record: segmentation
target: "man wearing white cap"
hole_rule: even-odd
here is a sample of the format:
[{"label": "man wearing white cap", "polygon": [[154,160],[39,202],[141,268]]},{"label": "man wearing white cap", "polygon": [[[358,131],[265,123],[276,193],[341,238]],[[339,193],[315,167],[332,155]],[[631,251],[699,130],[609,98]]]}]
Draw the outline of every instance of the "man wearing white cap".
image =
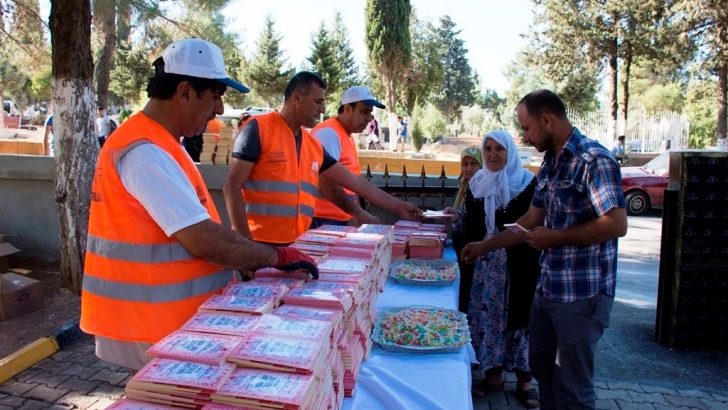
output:
[{"label": "man wearing white cap", "polygon": [[194,315],[200,305],[234,278],[233,269],[245,270],[271,266],[287,269],[307,269],[317,277],[315,261],[292,248],[279,248],[253,242],[223,225],[200,173],[179,142],[179,137],[197,135],[209,120],[223,113],[222,97],[228,86],[245,93],[250,90],[227,76],[221,50],[214,44],[198,39],[188,39],[172,43],[154,63],[155,74],[146,88],[150,99],[144,109],[124,122],[102,148],[92,184],[92,195],[82,291],[81,329],[96,336],[96,354],[102,359],[137,371],[149,360],[144,353],[149,347],[180,327]]},{"label": "man wearing white cap", "polygon": [[[361,176],[360,164],[358,159],[357,142],[350,134],[363,132],[373,118],[373,108],[386,109],[385,105],[375,99],[370,90],[364,86],[355,86],[346,90],[341,97],[337,115],[317,125],[312,131],[313,136],[318,139],[329,154],[354,175]],[[367,212],[359,206],[359,197],[352,191],[344,188],[322,175],[319,179],[319,188],[325,197],[317,198],[312,228],[327,224],[338,225],[346,225],[352,217],[358,225],[369,223],[379,223],[379,219]],[[333,203],[346,206],[339,207]]]},{"label": "man wearing white cap", "polygon": [[[422,212],[413,204],[394,198],[359,176],[354,175],[329,154],[322,146],[305,128],[314,127],[317,120],[324,110],[326,83],[321,77],[312,72],[302,71],[293,76],[286,87],[284,94],[284,104],[281,111],[257,116],[247,122],[236,139],[232,154],[231,166],[223,190],[232,226],[236,230],[257,241],[276,244],[291,244],[311,226],[317,199],[320,195],[318,180],[322,176],[362,196],[373,203],[393,212],[405,219],[421,219]],[[344,207],[351,205],[351,200],[345,197],[341,203],[337,203],[337,198],[330,198],[337,206]]]}]

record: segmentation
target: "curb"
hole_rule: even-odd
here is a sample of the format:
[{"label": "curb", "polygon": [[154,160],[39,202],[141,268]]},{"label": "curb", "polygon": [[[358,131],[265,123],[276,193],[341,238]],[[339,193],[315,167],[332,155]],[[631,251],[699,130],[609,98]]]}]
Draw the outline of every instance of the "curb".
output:
[{"label": "curb", "polygon": [[23,371],[55,353],[59,350],[81,339],[87,335],[79,328],[79,318],[64,325],[46,337],[42,337],[0,360],[0,383],[3,383]]}]

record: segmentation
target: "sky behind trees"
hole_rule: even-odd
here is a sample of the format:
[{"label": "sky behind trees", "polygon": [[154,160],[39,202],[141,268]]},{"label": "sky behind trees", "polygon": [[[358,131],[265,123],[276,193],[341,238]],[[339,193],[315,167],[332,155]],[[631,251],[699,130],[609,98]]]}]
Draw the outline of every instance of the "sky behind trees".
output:
[{"label": "sky behind trees", "polygon": [[[411,0],[411,4],[415,8],[420,19],[427,19],[435,23],[439,17],[448,14],[462,31],[459,37],[464,40],[471,67],[478,72],[483,88],[492,88],[502,96],[510,86],[503,73],[507,65],[527,43],[520,35],[526,34],[532,19],[532,3],[527,0]],[[366,48],[364,42],[364,17],[365,0],[351,0],[347,1],[329,0],[304,1],[300,0],[233,0],[223,13],[229,20],[228,30],[239,34],[242,47],[248,57],[255,49],[255,43],[264,27],[266,14],[272,16],[277,30],[282,36],[281,47],[289,58],[289,62],[298,69],[310,53],[311,35],[317,31],[321,21],[332,22],[335,11],[340,11],[346,25],[350,28],[349,37],[358,65],[363,69],[366,61]],[[41,15],[47,18],[50,11],[50,0],[40,0]]]},{"label": "sky behind trees", "polygon": [[[434,21],[447,13],[462,31],[459,37],[465,41],[470,64],[480,75],[483,88],[492,88],[503,94],[508,88],[508,80],[502,75],[507,65],[527,43],[519,35],[526,34],[532,19],[532,2],[525,0],[410,0],[419,18]],[[304,1],[298,0],[274,0],[267,2],[248,0],[233,0],[224,12],[233,24],[229,27],[241,35],[246,54],[254,50],[254,44],[264,26],[265,14],[271,14],[276,22],[276,28],[283,37],[282,48],[287,51],[291,63],[297,67],[310,54],[311,34],[316,32],[321,20],[331,21],[336,10],[340,11],[349,29],[350,40],[357,61],[362,68],[366,60],[366,48],[364,42],[364,0],[337,1],[331,0]]]}]

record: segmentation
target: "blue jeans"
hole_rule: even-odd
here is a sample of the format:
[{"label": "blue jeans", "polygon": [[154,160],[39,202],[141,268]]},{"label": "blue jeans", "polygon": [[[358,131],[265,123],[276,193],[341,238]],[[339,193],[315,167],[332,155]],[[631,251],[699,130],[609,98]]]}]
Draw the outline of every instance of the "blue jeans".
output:
[{"label": "blue jeans", "polygon": [[556,302],[544,299],[537,291],[534,296],[530,321],[530,367],[539,387],[541,410],[570,410],[595,409],[595,397],[593,381],[595,351],[599,340],[608,326],[614,297],[606,294],[599,294],[589,299],[573,302]]},{"label": "blue jeans", "polygon": [[309,229],[315,229],[323,225],[330,225],[345,226],[349,225],[347,221],[333,220],[335,219],[320,218],[314,217],[312,221],[311,225]]}]

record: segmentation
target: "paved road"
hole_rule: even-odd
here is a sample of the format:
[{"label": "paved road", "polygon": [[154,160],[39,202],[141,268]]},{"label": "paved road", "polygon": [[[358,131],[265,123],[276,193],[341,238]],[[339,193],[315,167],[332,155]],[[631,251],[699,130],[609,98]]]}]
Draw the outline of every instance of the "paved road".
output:
[{"label": "paved road", "polygon": [[[595,366],[596,391],[599,409],[639,410],[668,409],[728,409],[728,352],[674,350],[659,345],[653,341],[654,331],[662,221],[658,212],[644,217],[629,217],[627,237],[620,239],[618,266],[617,293],[611,319],[611,325],[598,347]],[[484,398],[474,398],[475,410],[504,410],[521,408],[513,396],[515,385],[512,375],[508,375],[512,383],[507,383],[506,392],[491,395]]]}]

